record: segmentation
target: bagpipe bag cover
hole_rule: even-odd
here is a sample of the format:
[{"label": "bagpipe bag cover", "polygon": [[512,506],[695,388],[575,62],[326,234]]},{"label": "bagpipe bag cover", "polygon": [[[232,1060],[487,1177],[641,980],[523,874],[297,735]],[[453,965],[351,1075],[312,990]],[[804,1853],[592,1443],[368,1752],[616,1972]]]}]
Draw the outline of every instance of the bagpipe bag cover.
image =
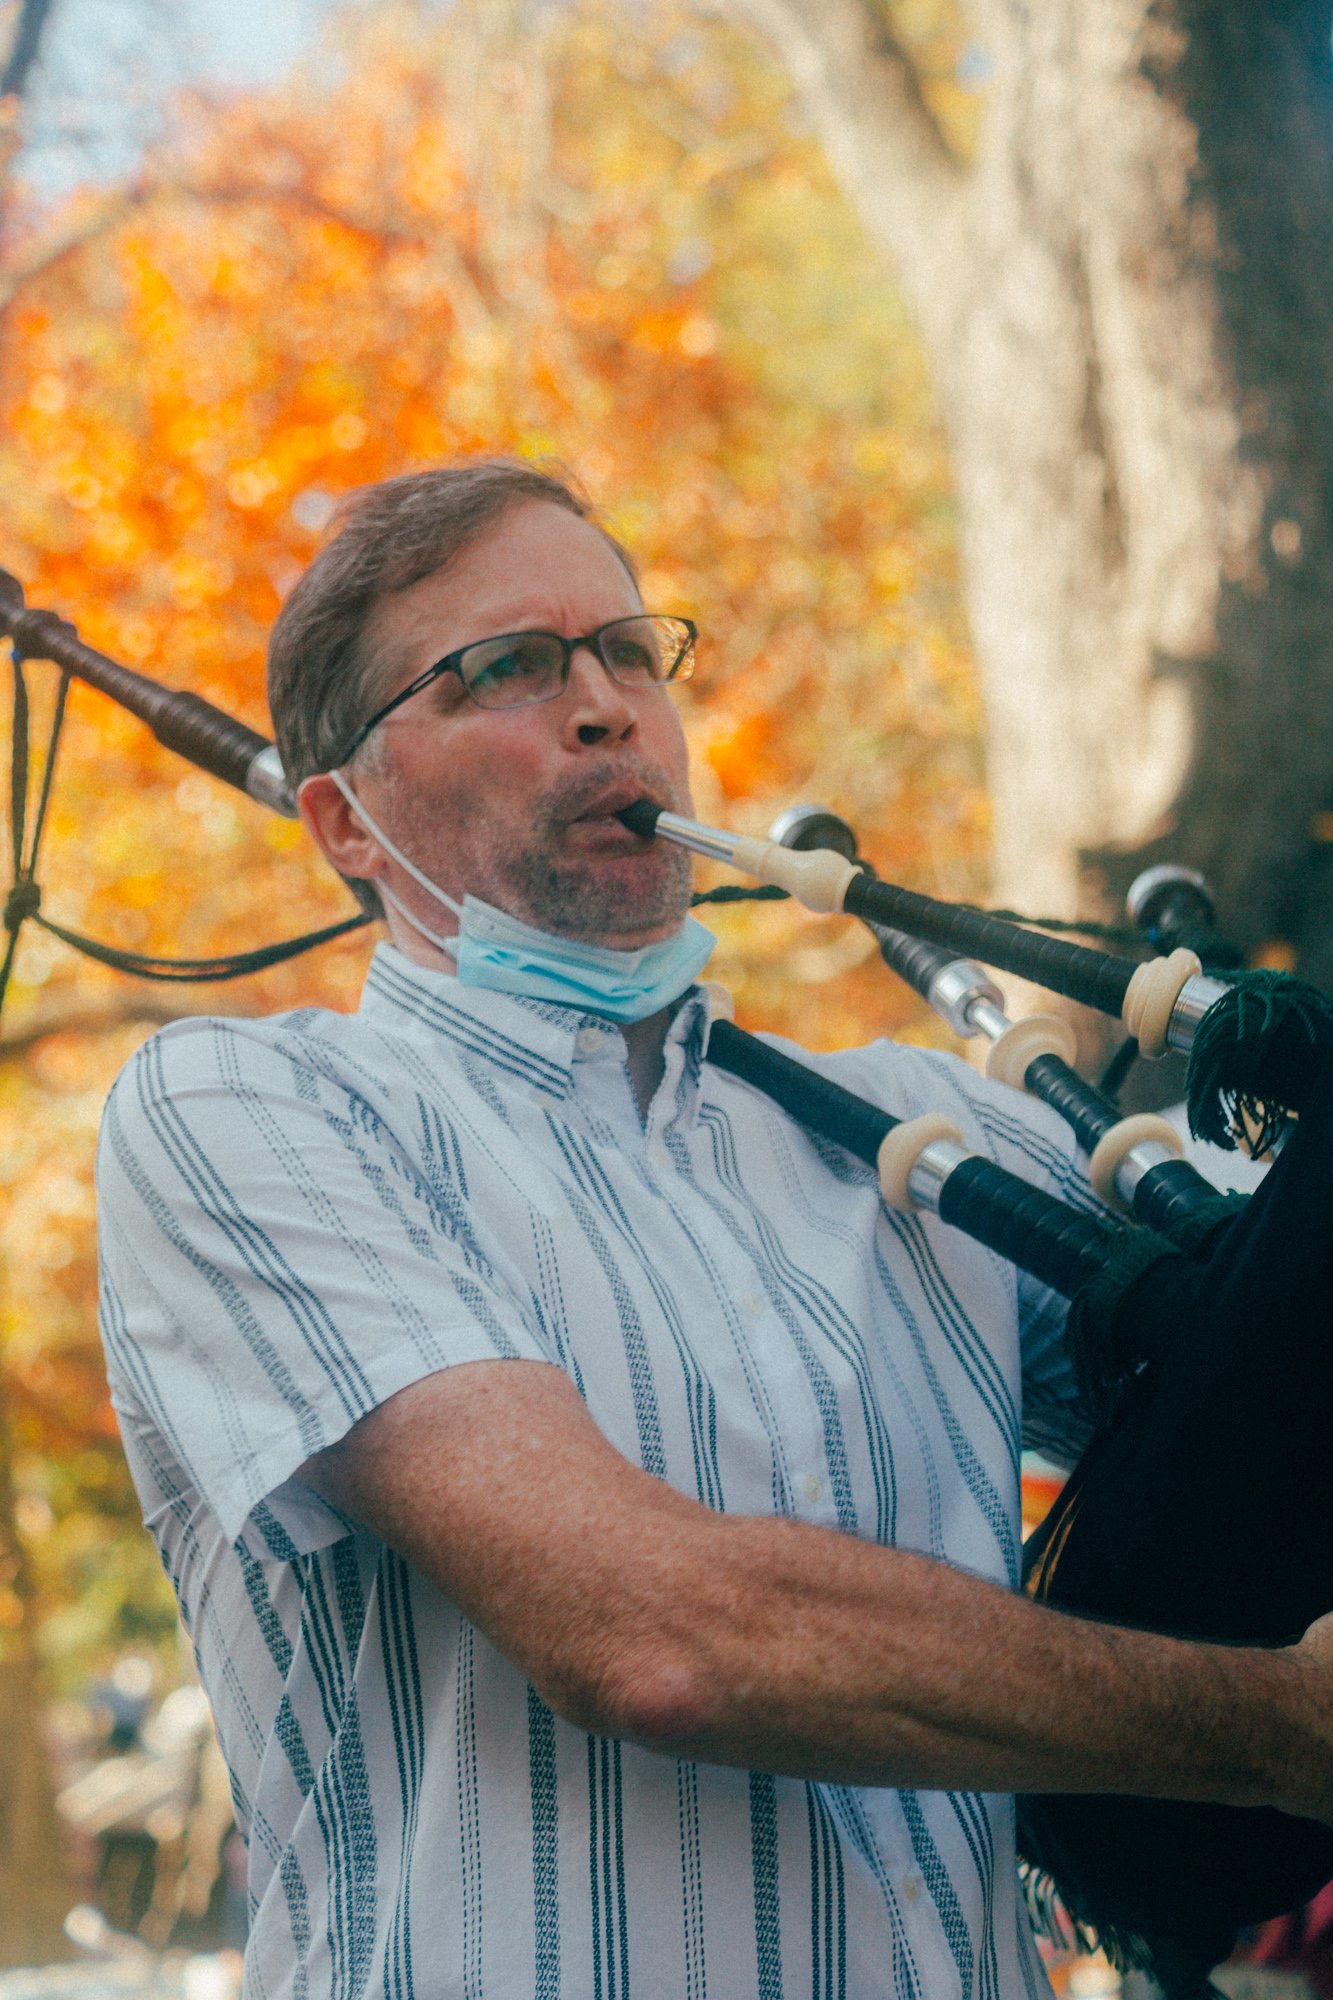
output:
[{"label": "bagpipe bag cover", "polygon": [[[1145,1363],[1024,1554],[1029,1590],[1055,1608],[1178,1636],[1268,1646],[1293,1642],[1333,1601],[1333,1068],[1326,1068],[1272,1169],[1204,1265],[1167,1256],[1133,1281],[1116,1308],[1115,1346],[1128,1341]],[[1271,1811],[1100,1796],[1060,1795],[1019,1800],[1020,1851],[1051,1877],[1070,1912],[1106,1935],[1192,1938],[1209,1964],[1228,1954],[1236,1927],[1289,1911],[1333,1878],[1333,1830]]]}]

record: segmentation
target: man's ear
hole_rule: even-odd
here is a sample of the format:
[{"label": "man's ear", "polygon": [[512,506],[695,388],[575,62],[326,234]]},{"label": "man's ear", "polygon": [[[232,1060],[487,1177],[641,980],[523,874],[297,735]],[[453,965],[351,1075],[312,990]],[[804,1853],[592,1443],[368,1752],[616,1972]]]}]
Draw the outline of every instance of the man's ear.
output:
[{"label": "man's ear", "polygon": [[317,773],[304,780],[297,790],[296,798],[301,818],[317,845],[336,871],[346,877],[372,880],[383,872],[386,858],[382,848],[344,796],[331,774]]}]

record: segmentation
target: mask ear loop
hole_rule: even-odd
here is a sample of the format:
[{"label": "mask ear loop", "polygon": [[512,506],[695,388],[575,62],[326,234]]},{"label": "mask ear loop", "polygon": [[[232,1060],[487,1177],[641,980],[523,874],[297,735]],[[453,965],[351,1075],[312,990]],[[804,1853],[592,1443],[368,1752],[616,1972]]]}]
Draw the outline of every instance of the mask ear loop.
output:
[{"label": "mask ear loop", "polygon": [[[328,773],[344,798],[359,819],[390,856],[424,889],[462,922],[463,908],[435,884],[385,833],[353,790],[339,768]],[[446,937],[431,930],[413,914],[386,884],[376,883],[376,892],[395,909],[401,917],[425,939],[450,957],[457,958],[458,942],[457,937]]]}]

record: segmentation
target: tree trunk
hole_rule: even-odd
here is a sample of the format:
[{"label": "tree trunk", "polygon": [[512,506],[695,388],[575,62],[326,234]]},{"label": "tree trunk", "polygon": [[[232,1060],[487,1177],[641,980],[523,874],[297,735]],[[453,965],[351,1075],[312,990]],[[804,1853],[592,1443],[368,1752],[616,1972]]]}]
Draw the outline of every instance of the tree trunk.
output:
[{"label": "tree trunk", "polygon": [[71,1955],[61,1924],[73,1901],[63,1832],[52,1803],[47,1755],[42,1728],[40,1692],[30,1657],[0,1657],[0,1712],[5,1720],[0,1732],[0,1966],[40,1965]]},{"label": "tree trunk", "polygon": [[1169,856],[1205,870],[1227,926],[1247,948],[1282,940],[1311,977],[1333,984],[1333,672],[1330,373],[1333,291],[1333,111],[1328,0],[1256,8],[1247,0],[999,0],[974,11],[991,72],[975,159],[964,165],[948,151],[877,0],[733,0],[784,52],[839,174],[894,259],[934,361],[960,502],[966,592],[987,714],[998,895],[1055,913],[1120,893],[1140,865]]},{"label": "tree trunk", "polygon": [[[15,1515],[8,1418],[0,1372],[0,1601],[6,1614],[0,1624],[0,1967],[39,1963],[70,1955],[61,1925],[73,1899],[68,1858],[55,1805],[43,1723],[43,1703],[34,1641],[32,1593]],[[10,170],[21,141],[20,104],[33,76],[53,10],[53,0],[22,0],[8,20],[9,41],[0,58],[0,251],[6,247],[10,209]]]},{"label": "tree trunk", "polygon": [[34,1641],[33,1592],[23,1549],[14,1527],[15,1507],[8,1424],[0,1411],[0,1603],[4,1608],[4,1630],[0,1638],[0,1966],[39,1964],[70,1955],[61,1924],[74,1899],[64,1836],[55,1807],[43,1722],[43,1703]]}]

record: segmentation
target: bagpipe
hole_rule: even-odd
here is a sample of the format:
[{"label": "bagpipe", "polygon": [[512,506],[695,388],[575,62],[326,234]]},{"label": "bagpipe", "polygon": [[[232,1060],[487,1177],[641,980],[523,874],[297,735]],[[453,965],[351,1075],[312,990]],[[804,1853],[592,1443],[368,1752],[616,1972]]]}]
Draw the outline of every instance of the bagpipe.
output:
[{"label": "bagpipe", "polygon": [[[1125,1120],[1068,1069],[1047,1025],[1011,1042],[1007,1070],[1102,1147],[1102,1190],[1158,1227],[1119,1229],[1043,1196],[962,1150],[957,1132],[928,1117],[901,1126],[766,1047],[713,1031],[709,1057],[781,1098],[796,1117],[878,1166],[886,1202],[935,1212],[1070,1297],[1069,1337],[1101,1427],[1025,1552],[1025,1588],[1055,1609],[1198,1640],[1272,1646],[1292,1643],[1333,1604],[1333,1454],[1326,1439],[1333,1377],[1333,1178],[1333,1007],[1320,991],[1280,973],[1209,976],[1188,946],[1142,964],[877,881],[843,852],[733,836],[639,804],[621,815],[636,832],[674,842],[785,890],[811,909],[854,913],[879,932],[899,969],[993,1036],[992,1055],[1011,1033],[990,982],[952,955],[960,952],[1121,1018],[1144,1054],[1188,1053],[1187,1100],[1192,1131],[1228,1147],[1243,1133],[1255,1152],[1281,1147],[1258,1192],[1222,1214],[1212,1189],[1166,1149],[1165,1122]],[[1049,1885],[1080,1930],[1093,1933],[1120,1967],[1147,1970],[1172,2000],[1198,2000],[1242,1927],[1300,1905],[1333,1877],[1333,1829],[1267,1810],[1064,1793],[1018,1800],[1018,1843],[1039,1895]],[[915,952],[913,938],[945,951]]]},{"label": "bagpipe", "polygon": [[[1025,1550],[1025,1588],[1056,1610],[1194,1639],[1267,1647],[1291,1644],[1333,1604],[1333,1453],[1326,1442],[1333,1387],[1333,1176],[1333,1005],[1320,991],[1281,973],[1231,971],[1221,950],[1209,952],[1209,971],[1187,945],[1148,960],[1120,956],[884,883],[856,855],[852,830],[817,808],[786,815],[768,840],[731,835],[640,802],[620,816],[643,839],[668,839],[825,912],[844,911],[872,927],[884,957],[960,1031],[988,1038],[990,1073],[1040,1097],[1067,1120],[1087,1152],[1105,1211],[1072,1207],[968,1150],[946,1118],[898,1120],[722,1017],[711,1025],[707,1059],[777,1100],[798,1122],[873,1166],[890,1206],[935,1213],[1070,1299],[1069,1338],[1098,1427],[1092,1443]],[[1121,1966],[1147,1970],[1173,2000],[1199,2000],[1242,1927],[1297,1908],[1333,1877],[1333,1828],[1263,1809],[1062,1793],[1018,1800],[1019,1843],[1034,1900],[1052,1917],[1054,1901]],[[40,915],[35,865],[68,681],[86,680],[146,722],[165,745],[275,811],[296,812],[272,743],[195,695],[165,688],[86,646],[64,619],[26,607],[18,583],[0,571],[0,626],[15,655],[14,881],[3,917],[10,934],[0,994],[22,923],[30,918],[103,961],[157,978],[229,978],[364,924],[365,916],[228,960],[152,961],[83,939]],[[999,992],[975,960],[1120,1017],[1142,1054],[1188,1053],[1187,1102],[1194,1132],[1278,1155],[1254,1195],[1223,1198],[1182,1159],[1175,1130],[1159,1118],[1122,1118],[1112,1098],[1075,1074],[1071,1031],[1057,1016],[1010,1023]],[[46,658],[62,670],[53,731],[32,838],[24,838],[28,714],[23,661]],[[1181,877],[1153,885],[1161,936],[1161,909],[1183,888]]]}]

